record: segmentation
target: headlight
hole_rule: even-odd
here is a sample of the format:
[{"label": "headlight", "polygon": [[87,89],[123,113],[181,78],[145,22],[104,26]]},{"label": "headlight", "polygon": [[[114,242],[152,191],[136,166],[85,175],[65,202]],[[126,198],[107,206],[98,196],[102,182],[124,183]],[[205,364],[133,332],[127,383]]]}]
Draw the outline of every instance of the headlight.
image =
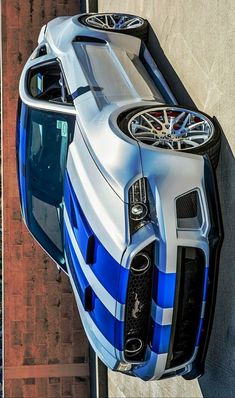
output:
[{"label": "headlight", "polygon": [[140,228],[150,221],[149,214],[149,210],[147,194],[146,187],[146,178],[141,178],[134,183],[129,190],[129,211],[130,231],[132,235],[135,232]]}]

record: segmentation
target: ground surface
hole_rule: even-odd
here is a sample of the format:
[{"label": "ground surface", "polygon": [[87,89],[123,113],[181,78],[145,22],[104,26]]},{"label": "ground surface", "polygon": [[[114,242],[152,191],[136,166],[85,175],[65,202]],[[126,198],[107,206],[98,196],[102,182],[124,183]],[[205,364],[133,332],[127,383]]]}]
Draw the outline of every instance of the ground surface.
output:
[{"label": "ground surface", "polygon": [[[204,397],[233,397],[235,393],[235,282],[235,248],[234,241],[235,219],[234,215],[235,201],[235,165],[234,161],[235,145],[234,111],[235,107],[235,34],[235,2],[231,0],[195,0],[180,0],[176,1],[162,0],[99,0],[99,11],[127,12],[136,14],[147,18],[151,25],[148,45],[158,63],[166,72],[167,80],[176,93],[179,103],[186,105],[195,105],[200,109],[218,118],[223,130],[221,157],[217,172],[217,176],[220,194],[225,237],[221,255],[219,280],[215,318],[206,364],[206,373],[200,380],[200,386]],[[181,379],[157,382],[144,383],[109,372],[110,395],[131,397],[156,396],[165,397],[182,396],[187,397],[200,395],[199,387],[197,382],[185,382]]]}]

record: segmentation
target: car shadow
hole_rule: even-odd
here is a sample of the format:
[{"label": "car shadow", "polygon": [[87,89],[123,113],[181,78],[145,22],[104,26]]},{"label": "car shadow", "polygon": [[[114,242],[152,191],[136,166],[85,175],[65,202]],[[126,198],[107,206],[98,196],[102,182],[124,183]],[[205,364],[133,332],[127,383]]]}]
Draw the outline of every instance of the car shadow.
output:
[{"label": "car shadow", "polygon": [[174,94],[178,103],[181,105],[197,109],[196,105],[184,86],[179,77],[173,68],[165,54],[153,29],[149,24],[147,47],[150,48],[149,49],[153,58],[159,69],[163,75],[167,83]]},{"label": "car shadow", "polygon": [[[235,162],[233,154],[228,141],[224,133],[222,132],[220,159],[216,173],[221,207],[224,231],[224,239],[221,252],[219,270],[217,295],[214,319],[205,366],[205,374],[199,380],[203,396],[207,398],[211,397],[233,397],[235,389],[235,277],[235,242],[234,238],[235,224],[235,218],[234,214],[235,204]],[[164,53],[154,31],[150,25],[147,45],[157,65],[162,73],[180,105],[196,108],[197,107]]]},{"label": "car shadow", "polygon": [[224,239],[221,252],[219,268],[217,295],[214,319],[205,366],[205,374],[199,380],[200,386],[204,397],[234,397],[235,385],[235,277],[235,244],[234,240],[235,222],[234,210],[235,208],[235,160],[232,151],[224,133],[222,133],[220,161],[216,173],[219,192],[224,231]]}]

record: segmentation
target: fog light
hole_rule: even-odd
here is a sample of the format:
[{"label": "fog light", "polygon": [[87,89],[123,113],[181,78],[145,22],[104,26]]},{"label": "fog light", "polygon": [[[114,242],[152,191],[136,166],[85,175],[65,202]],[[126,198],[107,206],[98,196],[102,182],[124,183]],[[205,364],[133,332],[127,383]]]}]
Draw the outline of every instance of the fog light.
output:
[{"label": "fog light", "polygon": [[147,181],[145,177],[138,180],[130,187],[129,192],[129,213],[130,233],[131,235],[141,228],[150,221],[149,207],[147,195]]},{"label": "fog light", "polygon": [[130,216],[132,220],[138,221],[143,219],[147,216],[148,212],[147,206],[145,204],[141,203],[136,203],[132,205],[131,208]]}]

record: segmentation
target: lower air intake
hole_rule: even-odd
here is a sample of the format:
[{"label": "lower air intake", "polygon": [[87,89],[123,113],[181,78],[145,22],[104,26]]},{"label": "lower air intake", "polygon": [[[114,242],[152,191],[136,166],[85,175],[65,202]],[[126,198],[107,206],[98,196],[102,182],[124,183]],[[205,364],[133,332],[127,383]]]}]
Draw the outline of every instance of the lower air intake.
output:
[{"label": "lower air intake", "polygon": [[183,247],[178,247],[178,264],[177,273],[179,276],[177,283],[174,314],[173,319],[173,326],[170,350],[167,363],[167,368],[172,368],[176,366],[181,365],[188,361],[192,356],[195,349],[200,320],[203,297],[203,292],[205,269],[205,260],[203,251],[197,248]]},{"label": "lower air intake", "polygon": [[185,195],[179,197],[176,201],[177,223],[178,228],[185,229],[198,229],[201,227],[202,223],[202,216],[199,196],[198,192],[195,190],[196,191],[192,191]]}]

